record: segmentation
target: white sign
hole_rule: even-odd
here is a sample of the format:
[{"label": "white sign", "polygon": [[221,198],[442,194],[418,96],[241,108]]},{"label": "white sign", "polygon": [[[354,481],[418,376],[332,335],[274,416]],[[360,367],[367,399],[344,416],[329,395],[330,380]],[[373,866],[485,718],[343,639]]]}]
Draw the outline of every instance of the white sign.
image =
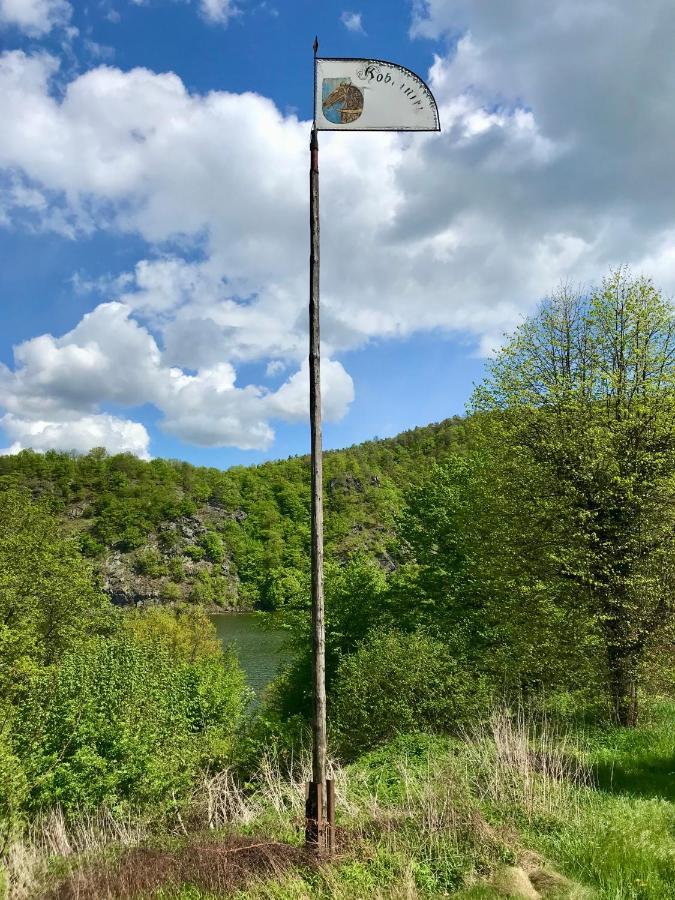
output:
[{"label": "white sign", "polygon": [[406,68],[386,61],[367,59],[316,58],[315,63],[315,120],[317,130],[407,131],[439,131],[440,127],[437,105],[431,92],[423,80]]}]

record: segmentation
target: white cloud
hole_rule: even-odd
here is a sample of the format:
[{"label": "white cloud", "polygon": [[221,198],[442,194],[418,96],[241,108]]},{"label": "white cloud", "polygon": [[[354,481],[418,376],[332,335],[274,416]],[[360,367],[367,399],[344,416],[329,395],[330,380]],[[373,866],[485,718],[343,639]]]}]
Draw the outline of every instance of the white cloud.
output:
[{"label": "white cloud", "polygon": [[351,32],[365,34],[365,33],[362,23],[362,14],[359,12],[355,12],[343,11],[340,18],[343,25]]},{"label": "white cloud", "polygon": [[[162,428],[180,438],[202,446],[234,445],[246,449],[264,449],[270,446],[275,435],[269,420],[299,421],[307,417],[308,381],[306,363],[275,392],[253,385],[237,388],[235,368],[228,362],[202,366],[195,374],[167,364],[152,334],[131,317],[131,309],[120,302],[100,304],[70,332],[58,338],[46,334],[18,345],[14,351],[15,369],[0,367],[0,385],[6,414],[0,423],[19,449],[28,441],[42,449],[57,446],[80,449],[88,442],[92,446],[123,447],[147,454],[147,443],[140,444],[141,426],[103,414],[100,407],[110,404],[130,408],[152,403],[163,415]],[[340,419],[353,399],[353,383],[339,362],[326,359],[323,370],[323,407],[327,419]]]},{"label": "white cloud", "polygon": [[[233,0],[198,0],[198,7],[201,14],[206,21],[211,24],[227,25],[230,20],[241,13]],[[146,6],[147,0],[129,0],[136,6]],[[119,17],[112,20],[119,21]]]},{"label": "white cloud", "polygon": [[231,0],[200,0],[200,9],[205,18],[212,23],[223,24],[227,24],[231,18],[237,15],[239,11]]},{"label": "white cloud", "polygon": [[14,454],[28,448],[43,451],[55,449],[73,450],[80,453],[85,453],[95,447],[105,446],[111,453],[128,452],[149,460],[149,436],[142,424],[108,415],[81,416],[75,420],[60,422],[53,422],[20,418],[11,414],[7,414],[0,418],[0,424],[12,443],[9,447],[0,450],[0,455]]},{"label": "white cloud", "polygon": [[268,363],[266,367],[266,377],[273,377],[283,372],[286,367],[285,363],[281,360],[275,359],[271,359]]},{"label": "white cloud", "polygon": [[[326,360],[375,338],[404,337],[422,329],[439,329],[467,334],[484,353],[562,278],[588,284],[618,262],[656,274],[665,290],[675,290],[675,181],[672,177],[675,63],[668,38],[675,31],[675,6],[665,0],[644,0],[639,18],[627,0],[555,0],[547,5],[521,0],[509,5],[434,0],[417,6],[415,34],[448,38],[448,51],[433,63],[429,79],[440,104],[441,135],[321,134],[322,272],[322,333]],[[164,414],[165,427],[189,440],[269,444],[274,416],[296,417],[307,338],[307,123],[281,113],[269,99],[252,94],[191,94],[176,75],[100,66],[51,91],[56,64],[49,56],[7,53],[0,57],[0,164],[10,186],[0,196],[0,217],[5,223],[29,221],[76,235],[98,229],[121,229],[142,236],[151,249],[132,272],[111,274],[108,294],[122,302],[125,318],[114,354],[96,342],[105,359],[93,360],[83,324],[63,338],[42,338],[19,349],[10,394],[42,421],[67,400],[82,415],[101,414],[105,404],[154,403]],[[275,393],[235,381],[241,363],[278,361],[295,374]],[[138,341],[145,362],[112,379],[110,359],[129,358]],[[341,369],[332,373],[343,411],[348,393]]]},{"label": "white cloud", "polygon": [[14,26],[32,37],[40,37],[46,34],[55,27],[65,25],[69,19],[72,11],[71,5],[65,0],[0,0],[0,25]]}]

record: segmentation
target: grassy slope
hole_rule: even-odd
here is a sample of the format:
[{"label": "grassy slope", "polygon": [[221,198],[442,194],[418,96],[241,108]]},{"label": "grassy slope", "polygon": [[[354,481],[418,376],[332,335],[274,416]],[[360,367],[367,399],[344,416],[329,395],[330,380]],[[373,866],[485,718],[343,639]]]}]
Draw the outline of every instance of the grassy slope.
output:
[{"label": "grassy slope", "polygon": [[[491,885],[507,867],[521,866],[544,897],[610,900],[673,900],[675,896],[675,805],[672,789],[675,767],[675,703],[656,704],[648,721],[635,732],[607,729],[575,734],[556,733],[550,726],[536,729],[498,717],[491,726],[463,740],[408,735],[337,773],[342,847],[338,859],[319,868],[291,860],[277,868],[275,877],[263,877],[256,870],[236,895],[239,900],[278,900],[371,898],[493,898],[507,895]],[[210,837],[224,847],[247,834],[262,842],[301,843],[302,777],[293,785],[268,770],[252,792],[250,787],[230,825]],[[142,895],[157,900],[214,900],[227,894],[220,889],[223,873],[194,865],[195,877],[182,868],[182,886],[158,886]],[[190,855],[189,848],[205,837],[183,840],[183,854],[204,860],[204,851]],[[110,877],[111,896],[129,896],[115,891],[119,873]]]}]

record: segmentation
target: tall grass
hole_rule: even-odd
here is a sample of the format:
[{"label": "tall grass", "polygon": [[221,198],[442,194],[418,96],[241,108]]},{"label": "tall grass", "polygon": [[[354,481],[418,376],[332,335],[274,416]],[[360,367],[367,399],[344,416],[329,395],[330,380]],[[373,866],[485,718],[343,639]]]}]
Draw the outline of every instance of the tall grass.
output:
[{"label": "tall grass", "polygon": [[668,718],[652,733],[653,741],[623,738],[623,732],[586,735],[559,728],[554,722],[500,710],[488,722],[459,739],[406,736],[344,768],[333,762],[330,772],[337,784],[339,853],[329,864],[316,866],[302,852],[305,786],[311,772],[308,756],[302,754],[288,766],[272,755],[263,756],[257,773],[244,785],[228,770],[204,775],[189,803],[179,808],[161,836],[151,823],[102,811],[69,825],[58,811],[39,820],[6,856],[13,900],[39,897],[54,880],[55,865],[77,891],[51,896],[88,898],[136,896],[129,891],[142,884],[146,897],[210,900],[218,886],[256,900],[315,898],[424,898],[434,896],[499,897],[489,883],[493,873],[505,866],[522,866],[543,896],[574,897],[590,896],[605,900],[670,900],[675,897],[675,806],[665,797],[618,793],[600,776],[615,752],[624,770],[629,768],[627,743],[636,747],[658,746],[671,766],[675,751]]}]

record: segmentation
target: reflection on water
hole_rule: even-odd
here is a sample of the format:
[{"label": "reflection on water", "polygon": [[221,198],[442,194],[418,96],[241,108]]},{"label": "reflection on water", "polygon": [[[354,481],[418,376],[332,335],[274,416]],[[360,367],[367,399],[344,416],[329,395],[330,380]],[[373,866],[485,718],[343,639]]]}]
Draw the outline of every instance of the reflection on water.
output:
[{"label": "reflection on water", "polygon": [[286,639],[286,633],[280,630],[271,630],[264,626],[260,614],[252,613],[225,613],[212,616],[219,638],[225,646],[234,644],[242,667],[246,674],[250,684],[258,696],[264,688],[275,676],[286,657],[284,650]]}]

